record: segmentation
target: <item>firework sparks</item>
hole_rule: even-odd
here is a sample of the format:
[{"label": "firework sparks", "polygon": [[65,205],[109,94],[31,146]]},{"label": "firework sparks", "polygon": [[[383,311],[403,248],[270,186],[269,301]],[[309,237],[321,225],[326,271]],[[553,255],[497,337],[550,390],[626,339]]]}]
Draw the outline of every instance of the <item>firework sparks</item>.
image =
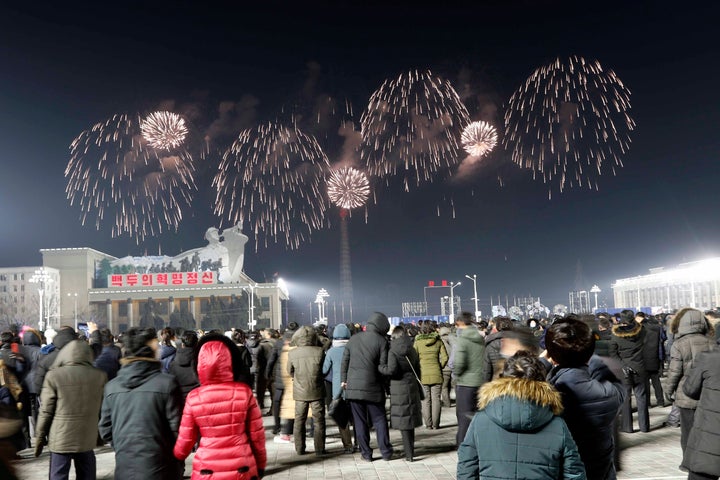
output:
[{"label": "firework sparks", "polygon": [[365,204],[369,196],[370,190],[368,177],[363,172],[351,167],[345,167],[338,170],[332,171],[327,182],[328,188],[328,195],[331,201],[340,207],[348,210],[359,207]]},{"label": "firework sparks", "polygon": [[462,146],[468,154],[474,157],[481,158],[491,151],[496,146],[498,137],[496,128],[484,121],[478,121],[472,123],[465,128],[461,137]]},{"label": "firework sparks", "polygon": [[71,157],[64,174],[68,179],[66,193],[71,205],[79,204],[81,212],[81,221],[83,225],[91,218],[95,217],[95,226],[99,231],[109,221],[113,237],[126,233],[135,238],[138,243],[147,237],[162,233],[165,228],[177,229],[182,217],[182,209],[190,205],[192,192],[196,189],[193,176],[195,169],[190,153],[183,149],[176,149],[172,152],[159,153],[154,149],[145,147],[141,136],[140,117],[118,114],[104,122],[95,124],[92,128],[81,133],[70,145]]},{"label": "firework sparks", "polygon": [[163,150],[170,150],[180,147],[188,134],[188,130],[185,121],[181,116],[171,112],[163,111],[158,111],[150,114],[141,122],[140,126],[143,137],[151,147]]},{"label": "firework sparks", "polygon": [[309,239],[312,232],[325,226],[327,205],[324,193],[325,173],[329,167],[328,159],[314,137],[304,134],[294,125],[285,126],[272,121],[254,128],[245,130],[225,153],[213,182],[217,192],[215,213],[235,223],[249,224],[254,233],[257,247],[262,236],[267,247],[268,239],[283,240],[288,248],[298,248],[300,244]]},{"label": "firework sparks", "polygon": [[558,60],[536,70],[512,96],[505,117],[504,146],[512,152],[513,161],[522,167],[531,169],[534,176],[539,176],[549,185],[557,184],[561,193],[566,185],[598,188],[598,177],[609,170],[614,174],[622,164],[621,157],[629,150],[631,132],[636,124],[630,116],[630,92],[612,70],[604,70],[600,63],[574,56],[565,61]]},{"label": "firework sparks", "polygon": [[380,177],[402,173],[406,191],[411,183],[418,185],[422,182],[432,181],[438,173],[457,164],[460,130],[470,122],[468,112],[450,83],[435,76],[429,71],[421,72],[403,73],[393,80],[388,79],[372,94],[367,110],[361,117],[363,143],[360,156],[366,164],[369,174]]}]

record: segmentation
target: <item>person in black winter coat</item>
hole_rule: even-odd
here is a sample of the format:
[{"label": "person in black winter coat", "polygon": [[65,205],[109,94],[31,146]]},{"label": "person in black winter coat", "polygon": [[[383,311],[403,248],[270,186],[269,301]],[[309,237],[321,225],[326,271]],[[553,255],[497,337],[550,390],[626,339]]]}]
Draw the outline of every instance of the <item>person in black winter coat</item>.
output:
[{"label": "person in black winter coat", "polygon": [[25,362],[24,368],[25,372],[22,378],[22,384],[28,395],[29,403],[27,406],[23,405],[26,414],[30,414],[34,424],[37,420],[39,399],[40,390],[37,389],[34,380],[38,363],[41,357],[41,346],[42,342],[41,335],[37,330],[31,329],[27,329],[23,334],[21,352],[24,358]]},{"label": "person in black winter coat", "polygon": [[716,349],[699,353],[694,360],[693,366],[683,385],[683,392],[692,399],[699,400],[694,417],[694,422],[684,453],[682,465],[689,470],[688,480],[711,479],[718,479],[720,475],[720,350]]},{"label": "person in black winter coat", "polygon": [[121,349],[114,344],[114,338],[109,329],[103,328],[98,331],[99,342],[101,346],[100,352],[94,362],[94,366],[104,371],[107,375],[108,381],[115,378],[120,368],[120,361],[122,354]]},{"label": "person in black winter coat", "polygon": [[182,476],[182,464],[175,459],[173,449],[178,433],[182,411],[182,398],[180,388],[174,376],[161,372],[160,362],[156,358],[160,349],[155,328],[140,329],[132,328],[124,335],[125,358],[116,378],[106,384],[99,425],[99,432],[104,441],[112,444],[115,454],[115,480],[176,480]]},{"label": "person in black winter coat", "polygon": [[405,458],[412,463],[415,449],[415,429],[423,424],[420,390],[420,384],[416,376],[420,371],[420,360],[417,352],[413,346],[413,338],[407,335],[404,325],[398,325],[393,329],[388,357],[388,362],[386,366],[380,366],[381,373],[390,376],[390,426],[401,431]]},{"label": "person in black winter coat", "polygon": [[183,400],[183,404],[189,392],[200,385],[194,361],[194,350],[198,343],[198,337],[195,331],[187,330],[181,335],[181,346],[177,351],[174,359],[170,365],[169,369],[169,373],[175,376],[181,389]]},{"label": "person in black winter coat", "polygon": [[554,365],[546,378],[562,395],[563,417],[574,439],[585,468],[588,480],[608,480],[617,478],[614,462],[614,422],[625,396],[625,389],[622,383],[600,357],[593,355],[595,340],[590,327],[584,322],[571,318],[565,318],[554,323],[548,329],[546,335],[546,345],[548,357]]},{"label": "person in black winter coat", "polygon": [[266,371],[268,359],[267,356],[267,351],[262,344],[260,333],[256,331],[251,331],[248,336],[245,343],[248,350],[251,356],[251,363],[250,372],[253,379],[253,383],[252,387],[255,391],[258,405],[261,410],[265,408],[264,400],[267,383]]},{"label": "person in black winter coat", "polygon": [[510,336],[514,328],[512,320],[507,317],[495,317],[495,323],[494,332],[489,335],[485,338],[485,344],[486,346],[484,356],[483,372],[484,382],[488,382],[498,377],[503,370],[504,358],[501,353],[502,339]]},{"label": "person in black winter coat", "polygon": [[[662,364],[660,357],[661,349],[661,327],[654,319],[648,318],[644,312],[637,312],[635,319],[638,323],[642,324],[646,332],[643,347],[643,359],[649,382],[652,384],[656,399],[656,406],[666,406],[664,395],[660,379]],[[646,394],[648,398],[647,403],[650,404],[650,392],[648,388]]]},{"label": "person in black winter coat", "polygon": [[346,399],[350,402],[358,445],[364,461],[372,461],[372,450],[369,444],[369,430],[368,417],[376,430],[377,443],[384,460],[390,460],[394,454],[389,439],[388,425],[385,410],[385,379],[379,370],[387,365],[388,353],[388,342],[386,338],[390,326],[387,315],[375,311],[369,318],[366,331],[353,335],[346,346],[341,365],[341,385],[345,390]]},{"label": "person in black winter coat", "polygon": [[649,420],[648,397],[649,382],[645,365],[643,348],[646,332],[642,324],[636,322],[634,312],[630,310],[624,310],[621,314],[620,324],[613,326],[610,344],[610,356],[622,364],[626,391],[626,395],[622,409],[622,422],[621,431],[628,433],[634,433],[633,426],[631,400],[631,394],[635,394],[637,406],[639,427],[642,432],[650,432]]}]

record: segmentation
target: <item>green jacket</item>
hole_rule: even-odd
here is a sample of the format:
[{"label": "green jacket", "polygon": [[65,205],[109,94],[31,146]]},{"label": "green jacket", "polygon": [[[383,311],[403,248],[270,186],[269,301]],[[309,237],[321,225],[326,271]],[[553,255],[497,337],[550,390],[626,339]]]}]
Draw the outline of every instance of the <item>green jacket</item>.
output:
[{"label": "green jacket", "polygon": [[41,404],[36,427],[36,442],[48,436],[48,449],[55,453],[77,453],[93,450],[96,446],[98,434],[98,422],[103,396],[103,388],[108,379],[106,373],[92,366],[92,350],[88,344],[80,340],[75,340],[67,344],[59,353],[49,372],[45,376],[40,399]]},{"label": "green jacket", "polygon": [[456,384],[461,386],[480,387],[484,382],[483,369],[485,345],[485,340],[476,327],[469,326],[458,330],[459,336],[456,343],[453,361],[453,373],[455,376]]},{"label": "green jacket", "polygon": [[293,399],[299,401],[314,401],[323,399],[325,395],[324,379],[322,372],[322,367],[324,360],[324,350],[319,344],[315,330],[308,326],[303,326],[292,336],[292,342],[298,347],[289,351],[288,356],[287,369],[288,373],[293,379]]},{"label": "green jacket", "polygon": [[437,333],[421,334],[415,337],[414,347],[418,354],[420,359],[420,380],[423,385],[443,384],[443,379],[442,370],[448,361],[449,357],[443,342]]},{"label": "green jacket", "polygon": [[466,435],[458,450],[457,479],[515,479],[552,480],[563,479],[586,480],[586,473],[570,431],[564,421],[559,415],[562,411],[561,395],[547,382],[513,378],[500,378],[484,385],[480,392],[478,406],[479,411],[474,417]]}]

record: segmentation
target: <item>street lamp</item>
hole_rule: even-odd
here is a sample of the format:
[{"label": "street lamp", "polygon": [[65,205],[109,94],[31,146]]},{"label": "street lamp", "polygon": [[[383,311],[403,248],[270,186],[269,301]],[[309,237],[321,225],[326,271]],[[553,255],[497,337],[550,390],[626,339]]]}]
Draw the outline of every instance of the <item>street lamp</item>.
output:
[{"label": "street lamp", "polygon": [[455,319],[454,318],[454,288],[461,285],[461,281],[456,283],[452,282],[450,284],[450,323],[454,323]]},{"label": "street lamp", "polygon": [[43,317],[44,303],[43,299],[45,292],[46,284],[51,283],[53,280],[46,269],[43,267],[34,272],[32,276],[29,280],[29,282],[38,284],[39,302],[39,319],[38,326],[41,332],[44,330],[44,322]]},{"label": "street lamp", "polygon": [[473,281],[474,302],[475,312],[475,318],[477,319],[479,316],[478,305],[478,301],[476,283],[476,274],[473,274],[472,277],[468,275],[464,275],[467,276],[465,277]]},{"label": "street lamp", "polygon": [[76,332],[78,327],[77,316],[77,301],[78,293],[67,293],[68,298],[69,297],[74,297],[74,324],[75,330]]},{"label": "street lamp", "polygon": [[593,285],[590,291],[590,293],[594,293],[595,309],[596,312],[598,309],[598,293],[601,293],[601,289],[597,285]]},{"label": "street lamp", "polygon": [[249,313],[248,330],[250,331],[254,330],[255,325],[254,314],[254,289],[258,286],[253,284],[248,284],[247,289],[249,297]]},{"label": "street lamp", "polygon": [[315,301],[318,305],[319,313],[319,322],[325,321],[327,324],[327,320],[325,318],[324,306],[325,304],[325,298],[329,297],[328,292],[322,287],[318,292]]}]

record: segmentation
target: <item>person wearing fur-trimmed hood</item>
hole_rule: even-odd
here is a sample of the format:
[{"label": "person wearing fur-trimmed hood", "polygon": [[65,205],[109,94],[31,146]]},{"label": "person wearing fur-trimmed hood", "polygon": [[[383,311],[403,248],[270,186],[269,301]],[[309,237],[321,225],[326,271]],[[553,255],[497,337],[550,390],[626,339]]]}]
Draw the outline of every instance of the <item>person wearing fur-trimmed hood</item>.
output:
[{"label": "person wearing fur-trimmed hood", "polygon": [[561,395],[545,380],[545,369],[538,358],[525,351],[519,351],[507,360],[500,378],[484,385],[480,390],[478,408],[465,437],[458,450],[457,479],[507,478],[546,479],[565,479],[586,480],[586,474],[575,443],[567,426],[560,416],[562,409]]}]

